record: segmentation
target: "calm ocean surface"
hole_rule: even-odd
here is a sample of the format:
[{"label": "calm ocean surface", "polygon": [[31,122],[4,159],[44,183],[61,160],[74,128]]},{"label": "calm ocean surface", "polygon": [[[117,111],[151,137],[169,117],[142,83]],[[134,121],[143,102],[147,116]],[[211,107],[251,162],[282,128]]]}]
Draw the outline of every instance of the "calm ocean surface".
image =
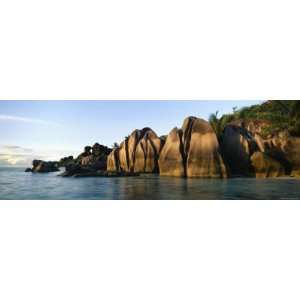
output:
[{"label": "calm ocean surface", "polygon": [[109,178],[64,178],[57,176],[58,173],[39,174],[25,173],[24,168],[4,167],[0,167],[0,199],[102,199],[214,199],[300,199],[300,181],[293,179],[267,179],[239,178],[223,180],[203,179],[189,179],[166,177],[160,177],[156,175],[144,175],[137,177]]}]

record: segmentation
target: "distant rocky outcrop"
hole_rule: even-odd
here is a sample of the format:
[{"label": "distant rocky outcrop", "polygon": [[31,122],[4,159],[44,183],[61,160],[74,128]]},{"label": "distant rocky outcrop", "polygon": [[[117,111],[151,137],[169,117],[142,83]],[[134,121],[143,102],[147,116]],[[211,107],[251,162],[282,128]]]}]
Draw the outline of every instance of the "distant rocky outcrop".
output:
[{"label": "distant rocky outcrop", "polygon": [[[36,172],[40,173],[53,172],[59,171],[60,166],[65,168],[65,172],[60,175],[67,176],[73,176],[81,174],[87,174],[91,175],[94,174],[99,176],[100,172],[102,177],[106,173],[101,173],[101,171],[106,171],[107,167],[107,158],[110,153],[113,150],[96,142],[92,147],[88,146],[84,147],[84,151],[76,158],[70,156],[62,158],[57,162],[49,162],[38,160],[33,160],[33,167],[25,170],[27,172]],[[119,175],[123,176],[124,174]]]},{"label": "distant rocky outcrop", "polygon": [[169,133],[159,158],[159,163],[160,175],[175,176],[182,176],[204,178],[223,178],[227,177],[227,171],[221,155],[219,144],[215,133],[207,121],[194,117],[189,117],[185,119],[181,129],[175,128]]},{"label": "distant rocky outcrop", "polygon": [[47,161],[37,160],[33,160],[32,164],[33,166],[32,168],[28,168],[24,171],[26,172],[41,173],[55,172],[59,171],[59,166],[58,162],[54,161]]},{"label": "distant rocky outcrop", "polygon": [[65,172],[61,175],[66,176],[76,176],[80,174],[94,174],[96,175],[98,171],[106,171],[107,167],[107,156],[111,153],[112,149],[98,143],[95,143],[92,147],[88,146],[84,147],[84,151],[75,159],[71,159],[71,157],[68,159],[62,159],[61,162],[64,162]]},{"label": "distant rocky outcrop", "polygon": [[121,171],[137,173],[158,173],[158,162],[159,154],[163,145],[163,140],[158,137],[154,131],[150,128],[147,127],[140,130],[136,129],[121,143],[119,147],[114,149],[109,155],[107,159],[107,171]]}]

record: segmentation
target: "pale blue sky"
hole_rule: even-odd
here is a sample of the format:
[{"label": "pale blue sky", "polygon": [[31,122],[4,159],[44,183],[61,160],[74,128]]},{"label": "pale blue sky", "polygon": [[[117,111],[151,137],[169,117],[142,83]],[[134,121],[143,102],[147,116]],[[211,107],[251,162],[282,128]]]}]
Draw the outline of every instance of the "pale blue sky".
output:
[{"label": "pale blue sky", "polygon": [[234,106],[241,107],[263,102],[259,101],[0,101],[0,164],[11,163],[17,163],[27,164],[35,155],[45,159],[56,159],[69,153],[75,155],[86,145],[91,145],[96,142],[110,146],[115,142],[121,142],[123,138],[137,128],[150,127],[159,135],[167,134],[174,126],[180,127],[185,117],[192,115],[207,119],[209,114],[218,110],[220,115],[231,112]]}]

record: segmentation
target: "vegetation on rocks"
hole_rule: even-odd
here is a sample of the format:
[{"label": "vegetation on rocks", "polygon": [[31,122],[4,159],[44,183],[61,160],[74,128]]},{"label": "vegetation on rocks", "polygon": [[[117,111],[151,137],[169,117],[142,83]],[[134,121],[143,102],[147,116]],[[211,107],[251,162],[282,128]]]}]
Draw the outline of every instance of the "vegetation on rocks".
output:
[{"label": "vegetation on rocks", "polygon": [[294,100],[270,100],[261,104],[245,107],[238,110],[233,107],[233,113],[224,115],[218,118],[218,112],[209,116],[209,121],[217,136],[220,139],[226,125],[238,120],[243,120],[246,122],[259,120],[261,121],[265,121],[265,125],[261,134],[265,137],[273,133],[286,130],[292,136],[296,136],[300,137],[300,101]]}]

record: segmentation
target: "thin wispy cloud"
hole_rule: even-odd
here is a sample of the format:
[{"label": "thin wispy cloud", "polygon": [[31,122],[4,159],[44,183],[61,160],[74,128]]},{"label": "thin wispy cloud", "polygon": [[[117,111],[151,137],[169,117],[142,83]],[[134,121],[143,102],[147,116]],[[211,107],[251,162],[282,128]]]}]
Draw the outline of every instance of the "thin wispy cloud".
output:
[{"label": "thin wispy cloud", "polygon": [[24,148],[19,146],[13,145],[5,145],[1,146],[0,144],[0,151],[2,150],[6,151],[4,150],[12,151],[16,151],[29,152],[33,152],[33,150],[28,148]]},{"label": "thin wispy cloud", "polygon": [[60,126],[60,124],[55,122],[48,121],[32,118],[18,117],[20,116],[6,115],[0,114],[0,121],[18,122],[25,123],[38,124],[42,125],[55,126]]}]

